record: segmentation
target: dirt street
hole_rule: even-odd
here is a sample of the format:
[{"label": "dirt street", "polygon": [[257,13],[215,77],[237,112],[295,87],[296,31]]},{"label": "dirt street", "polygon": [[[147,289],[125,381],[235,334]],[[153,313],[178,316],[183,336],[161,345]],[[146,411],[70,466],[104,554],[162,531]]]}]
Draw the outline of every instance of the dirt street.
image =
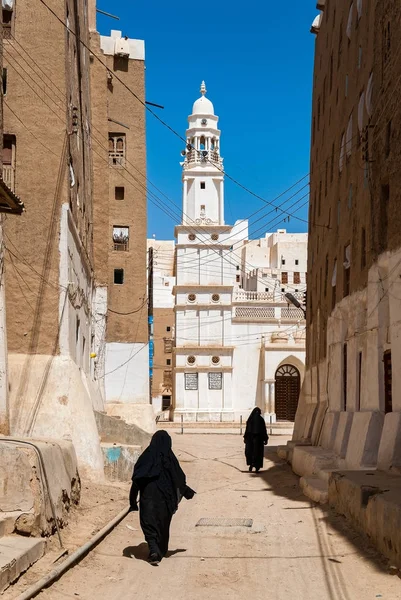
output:
[{"label": "dirt street", "polygon": [[[147,550],[139,525],[138,513],[131,514],[83,561],[52,587],[40,595],[39,599],[64,600],[69,597],[84,600],[179,600],[183,599],[198,600],[248,599],[297,600],[398,600],[401,596],[401,580],[387,573],[388,565],[378,557],[363,538],[350,529],[342,518],[334,516],[309,502],[300,492],[297,479],[288,466],[277,458],[273,446],[282,442],[282,438],[271,438],[264,469],[260,474],[248,474],[244,463],[242,438],[238,435],[208,435],[172,433],[174,448],[187,475],[188,483],[199,493],[191,503],[183,500],[172,525],[169,557],[157,568],[146,564]],[[254,521],[252,527],[195,527],[200,518],[248,518]]]}]

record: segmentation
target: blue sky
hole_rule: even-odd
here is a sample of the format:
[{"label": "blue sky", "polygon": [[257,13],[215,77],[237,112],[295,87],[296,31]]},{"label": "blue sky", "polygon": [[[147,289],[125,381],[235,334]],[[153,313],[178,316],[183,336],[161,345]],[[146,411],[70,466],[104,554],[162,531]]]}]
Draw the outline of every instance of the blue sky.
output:
[{"label": "blue sky", "polygon": [[[309,31],[311,23],[316,15],[315,2],[256,0],[235,3],[224,0],[214,2],[192,2],[156,0],[112,0],[98,0],[98,8],[120,16],[119,22],[98,14],[98,31],[108,35],[111,29],[121,29],[124,35],[145,40],[146,56],[146,100],[166,106],[158,114],[179,133],[184,135],[193,102],[198,98],[201,79],[206,81],[209,99],[213,101],[222,133],[221,147],[226,172],[269,202],[309,171],[310,124],[314,37]],[[180,156],[183,143],[147,113],[147,163],[149,180],[180,207],[182,202]],[[230,181],[225,182],[225,217],[227,224],[246,217],[263,206],[263,202],[253,197]],[[148,235],[163,239],[172,239],[176,218],[170,218],[149,201],[148,220]],[[290,231],[307,231],[307,224],[292,217],[285,224],[267,205],[260,221],[249,229],[258,237],[262,236],[261,226],[267,231],[283,227]],[[290,205],[306,193],[306,189],[283,207],[292,213],[305,202],[306,198],[291,209]],[[156,192],[163,203],[176,213],[180,210],[171,206],[160,193]],[[295,214],[303,219],[307,219],[307,206]],[[288,200],[290,192],[275,204]]]}]

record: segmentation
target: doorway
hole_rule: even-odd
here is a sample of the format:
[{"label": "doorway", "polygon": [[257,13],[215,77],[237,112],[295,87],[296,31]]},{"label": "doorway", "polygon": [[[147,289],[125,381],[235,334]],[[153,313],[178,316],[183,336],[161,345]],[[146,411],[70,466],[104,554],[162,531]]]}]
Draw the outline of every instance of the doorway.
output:
[{"label": "doorway", "polygon": [[298,405],[300,390],[300,374],[297,368],[292,365],[286,364],[278,368],[275,375],[275,405],[276,417],[278,421],[295,421],[295,417]]}]

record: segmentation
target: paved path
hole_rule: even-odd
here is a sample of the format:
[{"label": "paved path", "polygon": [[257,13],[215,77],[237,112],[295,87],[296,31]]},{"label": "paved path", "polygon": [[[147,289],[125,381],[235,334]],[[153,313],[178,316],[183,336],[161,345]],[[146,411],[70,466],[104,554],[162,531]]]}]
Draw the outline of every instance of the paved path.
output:
[{"label": "paved path", "polygon": [[[39,595],[40,599],[63,600],[74,597],[83,600],[240,600],[375,600],[399,600],[401,596],[401,580],[386,573],[386,567],[364,540],[346,526],[345,521],[311,504],[300,492],[297,479],[287,465],[278,460],[273,449],[269,448],[264,473],[250,475],[245,469],[241,438],[231,435],[181,435],[173,433],[173,446],[187,475],[188,483],[199,492],[192,502],[183,501],[173,521],[170,546],[171,554],[158,568],[146,564],[147,549],[139,527],[137,514],[130,514],[109,537],[79,565],[48,590]],[[195,527],[201,517],[212,518],[249,518],[255,520],[252,529]],[[271,445],[282,442],[282,438],[271,438]]]}]

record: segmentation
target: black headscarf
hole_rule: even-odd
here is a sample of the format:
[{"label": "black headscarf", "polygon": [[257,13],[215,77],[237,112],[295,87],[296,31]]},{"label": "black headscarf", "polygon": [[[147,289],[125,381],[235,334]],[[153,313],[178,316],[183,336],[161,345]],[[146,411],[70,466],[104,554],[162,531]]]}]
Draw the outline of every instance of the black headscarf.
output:
[{"label": "black headscarf", "polygon": [[166,432],[161,430],[154,434],[149,446],[142,454],[135,465],[132,480],[138,484],[141,480],[152,479],[156,481],[157,486],[165,499],[171,514],[176,512],[179,503],[187,488],[185,475],[181,468],[177,459],[172,450],[172,441],[170,435]]},{"label": "black headscarf", "polygon": [[265,422],[261,414],[261,408],[255,407],[249,417],[247,421],[245,435],[249,434],[256,435],[265,435],[266,431],[266,427]]}]

